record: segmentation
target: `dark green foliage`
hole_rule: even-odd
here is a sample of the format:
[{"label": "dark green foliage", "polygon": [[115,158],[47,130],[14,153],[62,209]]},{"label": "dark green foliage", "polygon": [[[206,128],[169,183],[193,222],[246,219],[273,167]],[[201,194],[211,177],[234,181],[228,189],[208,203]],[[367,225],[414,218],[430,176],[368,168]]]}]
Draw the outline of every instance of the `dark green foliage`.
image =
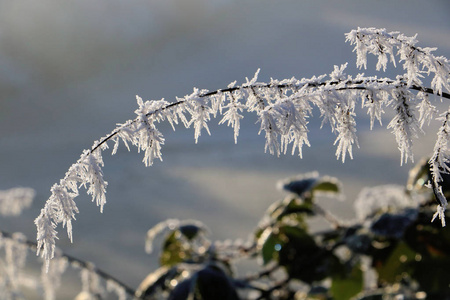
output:
[{"label": "dark green foliage", "polygon": [[385,213],[380,216],[372,223],[370,228],[372,232],[376,235],[383,236],[387,238],[401,238],[408,227],[413,223],[417,216],[417,210],[413,209],[407,209],[405,210],[394,214],[392,213]]},{"label": "dark green foliage", "polygon": [[187,299],[198,300],[212,299],[223,300],[235,300],[239,299],[233,283],[229,277],[218,267],[214,265],[208,265],[194,273],[191,277],[180,282],[169,295],[169,300],[183,300]]},{"label": "dark green foliage", "polygon": [[174,231],[166,237],[160,257],[160,264],[163,266],[171,266],[182,262],[190,258],[190,249],[185,247],[182,241],[177,239],[178,231]]},{"label": "dark green foliage", "polygon": [[345,300],[355,296],[363,289],[363,272],[360,265],[357,264],[352,266],[350,270],[346,268],[340,272],[335,273],[332,279],[332,284],[330,290],[331,294],[333,295],[333,299],[338,300]]},{"label": "dark green foliage", "polygon": [[[281,187],[290,194],[271,205],[259,225],[254,231],[253,239],[244,244],[219,244],[199,239],[201,228],[194,224],[188,223],[169,231],[163,242],[160,260],[162,267],[146,279],[141,286],[139,296],[144,299],[156,299],[158,295],[172,300],[217,299],[332,299],[336,300],[359,299],[396,299],[399,295],[407,299],[450,299],[450,230],[430,221],[436,209],[436,203],[430,190],[423,187],[430,176],[426,164],[421,163],[412,170],[405,194],[406,199],[412,199],[415,193],[426,193],[417,206],[381,208],[372,212],[360,223],[348,224],[330,216],[315,200],[322,193],[338,195],[341,186],[335,178],[320,177],[315,174],[283,181]],[[262,269],[248,276],[240,277],[233,272],[241,259],[251,260],[258,259],[262,264]],[[330,230],[313,233],[308,224],[311,217],[322,217],[331,224]],[[374,274],[370,289],[366,289],[365,276],[370,269]]]}]

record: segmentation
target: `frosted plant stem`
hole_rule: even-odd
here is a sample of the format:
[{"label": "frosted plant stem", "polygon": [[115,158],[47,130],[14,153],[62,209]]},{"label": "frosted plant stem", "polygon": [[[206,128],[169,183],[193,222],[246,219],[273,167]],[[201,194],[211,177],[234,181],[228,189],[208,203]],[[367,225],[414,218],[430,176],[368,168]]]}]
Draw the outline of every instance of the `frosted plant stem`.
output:
[{"label": "frosted plant stem", "polygon": [[[194,89],[193,93],[170,103],[163,100],[145,101],[137,96],[139,108],[135,111],[137,117],[120,125],[106,136],[95,142],[90,150],[85,150],[78,161],[70,167],[63,179],[51,188],[52,193],[35,222],[38,229],[37,238],[37,250],[48,262],[53,256],[57,235],[56,228],[59,223],[66,227],[68,236],[72,241],[72,223],[78,210],[74,200],[78,195],[79,186],[85,187],[102,212],[105,203],[107,182],[103,178],[103,166],[102,151],[108,148],[108,141],[115,142],[112,154],[116,153],[119,143],[123,142],[128,149],[130,143],[145,154],[143,161],[149,167],[156,158],[162,160],[161,147],[166,141],[154,124],[163,121],[168,121],[173,127],[180,122],[186,127],[193,126],[196,143],[203,129],[209,133],[208,122],[219,113],[223,116],[219,124],[226,123],[234,128],[234,138],[236,143],[239,131],[241,111],[253,112],[257,115],[261,130],[266,139],[265,150],[273,154],[279,155],[286,152],[288,145],[292,145],[292,154],[297,147],[301,158],[303,145],[309,146],[307,125],[314,106],[319,109],[323,125],[327,123],[338,136],[335,141],[337,145],[336,157],[344,161],[347,154],[352,159],[352,147],[358,144],[355,107],[359,101],[370,116],[372,127],[374,120],[380,121],[385,108],[396,110],[396,115],[387,128],[392,128],[401,154],[401,162],[413,161],[412,141],[422,129],[422,125],[434,119],[434,108],[425,95],[430,93],[450,100],[450,61],[444,57],[436,57],[432,53],[436,48],[423,48],[415,46],[416,37],[407,37],[397,32],[388,33],[385,29],[359,28],[346,34],[347,41],[354,45],[357,56],[357,66],[366,68],[368,53],[378,57],[377,70],[386,69],[389,57],[394,66],[396,55],[406,72],[395,79],[370,77],[359,74],[353,77],[344,73],[347,64],[336,66],[330,74],[299,80],[294,78],[281,80],[272,79],[269,83],[257,82],[259,71],[239,87],[233,82],[227,88],[213,91]],[[446,171],[447,152],[435,153],[443,147],[435,147],[434,155],[439,155],[440,159],[434,163],[433,182],[440,189],[440,174]],[[431,87],[424,87],[420,78],[432,75]],[[421,101],[419,118],[416,117],[415,101]],[[444,206],[439,213],[442,222]],[[439,203],[447,203],[442,199],[438,199]],[[441,145],[446,140],[441,136]]]},{"label": "frosted plant stem", "polygon": [[[221,89],[202,94],[199,97],[203,98],[215,95],[219,93],[231,92],[240,90],[242,89],[241,85],[233,88]],[[89,152],[92,153],[119,133],[120,129],[116,129],[104,138],[96,145]],[[393,80],[376,80],[365,82],[361,80],[355,81],[348,81],[344,84],[351,85],[357,85],[367,83],[381,83],[392,84],[396,82]],[[424,92],[432,95],[436,95],[436,92],[432,89],[428,87],[422,87],[413,85],[408,88],[412,90]],[[264,85],[253,86],[254,89],[255,87],[262,88],[277,88],[281,89],[286,88],[295,88],[291,85],[282,84],[274,86],[273,84],[266,84]],[[346,86],[348,87],[337,88],[336,91],[353,90],[368,90],[368,88],[363,86]],[[333,85],[337,85],[343,82],[336,81],[330,82],[323,82],[316,84],[307,84],[311,87],[316,87],[325,86],[326,84]],[[161,108],[161,111],[177,106],[185,102],[186,101],[178,101]],[[441,97],[448,99],[450,99],[450,93],[442,92]],[[147,118],[148,117],[158,112],[157,111],[146,114]],[[137,122],[137,119],[133,119],[133,123]]]},{"label": "frosted plant stem", "polygon": [[[123,288],[128,295],[134,297],[135,293],[135,290],[116,278],[106,272],[102,270],[97,267],[93,267],[92,263],[88,262],[67,254],[63,253],[62,252],[61,257],[66,259],[71,264],[76,264],[80,268],[84,269],[88,269],[94,272],[106,281],[112,281]],[[37,243],[26,239],[20,242],[24,245],[31,251],[36,251],[37,247]],[[13,239],[13,235],[10,233],[2,230],[0,230],[0,236],[4,238]]]}]

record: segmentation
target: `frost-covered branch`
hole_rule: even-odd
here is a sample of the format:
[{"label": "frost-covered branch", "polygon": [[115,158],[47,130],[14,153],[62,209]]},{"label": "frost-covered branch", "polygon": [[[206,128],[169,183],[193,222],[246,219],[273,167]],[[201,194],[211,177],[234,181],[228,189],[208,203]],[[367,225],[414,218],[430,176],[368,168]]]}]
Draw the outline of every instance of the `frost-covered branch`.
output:
[{"label": "frost-covered branch", "polygon": [[[162,160],[162,147],[166,141],[156,124],[167,120],[173,128],[180,123],[187,127],[194,127],[194,138],[197,143],[203,130],[210,133],[208,124],[211,119],[221,115],[220,124],[226,123],[233,128],[235,143],[239,135],[240,121],[244,116],[244,112],[256,114],[260,127],[259,134],[263,133],[266,139],[265,150],[279,156],[290,148],[302,158],[302,145],[310,146],[308,135],[308,121],[312,116],[313,109],[319,109],[322,125],[327,124],[336,135],[336,156],[344,162],[347,155],[352,158],[354,145],[358,146],[356,111],[358,105],[367,110],[372,128],[375,121],[381,122],[385,110],[394,110],[395,116],[388,125],[394,134],[401,154],[401,162],[413,161],[413,140],[424,124],[428,124],[437,115],[437,110],[431,103],[427,95],[431,94],[450,99],[450,89],[449,62],[446,58],[433,56],[431,48],[421,48],[417,46],[415,37],[409,38],[395,32],[387,33],[385,29],[359,28],[347,34],[347,41],[354,45],[357,56],[357,66],[367,68],[367,53],[378,56],[377,69],[386,69],[388,58],[395,64],[395,56],[399,56],[406,73],[391,79],[359,74],[352,76],[345,74],[346,64],[335,66],[331,74],[299,79],[294,78],[281,80],[272,79],[268,82],[258,82],[259,69],[253,77],[238,87],[234,81],[227,88],[214,91],[202,90],[195,88],[193,92],[171,103],[164,100],[144,101],[137,96],[138,108],[135,112],[137,117],[117,126],[112,132],[94,143],[91,149],[83,151],[79,160],[69,168],[64,178],[52,187],[50,197],[36,220],[37,230],[38,251],[48,262],[54,255],[55,240],[57,236],[56,228],[59,223],[67,227],[68,236],[72,240],[71,223],[78,209],[74,200],[79,194],[79,188],[84,187],[102,211],[105,204],[107,183],[104,179],[102,170],[103,164],[102,153],[113,143],[112,155],[116,153],[121,142],[130,150],[131,144],[144,153],[143,163],[150,167],[156,159]],[[439,191],[440,174],[448,171],[445,163],[448,159],[445,144],[448,139],[446,132],[441,130],[433,155],[435,163],[433,174],[435,191]],[[420,78],[432,75],[431,88],[423,87]],[[447,203],[440,199],[442,212]]]},{"label": "frost-covered branch", "polygon": [[[124,283],[97,267],[93,264],[64,253],[56,247],[55,252],[55,258],[47,265],[43,263],[40,280],[40,284],[46,300],[54,300],[56,290],[60,287],[61,276],[69,266],[76,269],[80,269],[83,289],[81,290],[87,295],[93,295],[99,291],[105,291],[99,280],[101,277],[106,283],[106,290],[115,293],[120,300],[125,300],[127,295],[134,298],[135,290],[128,286]],[[0,249],[3,248],[5,252],[5,259],[0,259],[0,269],[3,269],[3,276],[0,276],[0,285],[2,293],[9,293],[12,295],[20,295],[20,290],[21,270],[25,264],[28,251],[36,251],[37,247],[36,243],[26,239],[24,235],[20,233],[16,233],[12,234],[4,231],[0,231]],[[17,299],[13,297],[8,299]]]},{"label": "frost-covered branch", "polygon": [[433,179],[431,183],[434,194],[439,204],[436,214],[433,216],[433,220],[438,216],[445,227],[445,217],[444,213],[447,206],[447,200],[439,183],[443,181],[442,174],[450,174],[450,168],[449,164],[450,160],[450,116],[450,108],[447,112],[443,113],[439,119],[443,121],[443,123],[437,134],[438,136],[434,147],[433,156],[429,159],[430,169]]},{"label": "frost-covered branch", "polygon": [[366,28],[359,28],[346,34],[346,40],[355,45],[354,51],[357,53],[357,67],[367,69],[367,52],[378,57],[377,70],[383,69],[385,72],[388,61],[388,56],[392,63],[396,65],[395,55],[400,57],[399,62],[401,62],[405,71],[405,77],[407,80],[407,86],[422,86],[422,81],[419,79],[434,73],[431,84],[431,89],[438,94],[442,94],[443,90],[450,91],[450,80],[449,76],[450,70],[450,61],[446,58],[442,56],[436,56],[431,53],[437,49],[428,47],[424,48],[416,46],[417,42],[417,35],[412,37],[408,37],[398,32],[387,32],[386,29]]}]

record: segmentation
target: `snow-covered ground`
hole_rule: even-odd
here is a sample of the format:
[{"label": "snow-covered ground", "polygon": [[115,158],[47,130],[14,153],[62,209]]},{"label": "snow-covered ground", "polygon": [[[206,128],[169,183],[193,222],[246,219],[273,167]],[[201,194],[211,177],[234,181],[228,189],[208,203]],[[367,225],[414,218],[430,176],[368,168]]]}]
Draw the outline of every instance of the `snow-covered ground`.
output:
[{"label": "snow-covered ground", "polygon": [[[134,117],[136,93],[146,100],[164,98],[169,101],[192,92],[193,87],[213,90],[226,87],[232,81],[243,82],[261,67],[260,80],[309,77],[331,72],[334,66],[349,62],[348,72],[356,75],[355,56],[350,45],[345,43],[344,33],[358,27],[378,27],[411,35],[418,33],[419,46],[438,47],[437,54],[450,57],[450,4],[445,1],[336,1],[194,0],[139,1],[127,2],[116,0],[61,2],[45,0],[33,2],[0,1],[0,164],[0,190],[22,185],[38,191],[33,207],[17,218],[1,218],[0,228],[9,231],[22,231],[31,239],[35,238],[34,220],[50,193],[50,187],[61,179],[69,167],[92,142],[110,132],[116,125]],[[335,158],[334,136],[326,126],[320,130],[320,120],[310,120],[311,148],[304,148],[303,159],[289,155],[278,158],[265,154],[263,137],[258,135],[254,115],[244,119],[238,144],[234,144],[232,129],[211,122],[211,136],[202,135],[198,144],[194,143],[194,130],[179,128],[174,133],[166,123],[159,126],[167,141],[163,148],[164,161],[147,168],[141,163],[142,155],[122,149],[114,156],[105,155],[105,178],[109,183],[105,210],[102,215],[86,194],[76,198],[80,213],[74,223],[74,244],[70,244],[61,227],[59,245],[65,251],[80,258],[93,261],[101,268],[132,286],[137,286],[146,275],[157,267],[156,255],[149,256],[144,253],[145,231],[166,218],[199,219],[211,229],[214,239],[243,238],[250,233],[269,204],[283,196],[275,187],[278,179],[314,170],[342,179],[348,201],[324,203],[336,214],[345,217],[353,217],[351,201],[362,186],[405,182],[410,165],[400,167],[400,156],[393,137],[385,128],[389,121],[368,133],[368,120],[362,112],[358,129],[360,149],[354,149],[354,159],[343,164]],[[433,126],[429,136],[416,142],[417,160],[431,151],[435,136]],[[386,77],[403,72],[390,65]],[[365,74],[375,74],[375,63],[372,59]]]}]

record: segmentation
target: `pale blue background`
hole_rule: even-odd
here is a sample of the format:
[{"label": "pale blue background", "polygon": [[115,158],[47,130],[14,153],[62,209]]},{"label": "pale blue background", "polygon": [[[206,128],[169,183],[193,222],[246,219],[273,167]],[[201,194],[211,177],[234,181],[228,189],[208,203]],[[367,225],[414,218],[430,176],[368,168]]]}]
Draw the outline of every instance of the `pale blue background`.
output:
[{"label": "pale blue background", "polygon": [[[437,54],[450,57],[450,4],[447,0],[373,1],[271,1],[262,0],[230,1],[173,0],[157,1],[84,0],[76,1],[4,1],[0,3],[0,190],[22,185],[34,188],[37,194],[33,207],[18,218],[1,218],[0,227],[4,230],[25,232],[31,240],[35,237],[34,219],[50,194],[50,187],[62,178],[69,167],[92,142],[114,129],[116,123],[131,119],[136,108],[136,93],[146,100],[164,98],[168,100],[191,93],[193,86],[212,90],[226,87],[232,81],[242,82],[261,67],[260,80],[309,77],[331,72],[334,66],[349,62],[348,73],[356,74],[354,53],[343,34],[357,27],[384,27],[391,31],[398,30],[408,35],[418,33],[419,45],[438,47]],[[94,262],[101,268],[134,287],[151,271],[157,267],[155,255],[149,257],[143,252],[146,229],[167,218],[198,219],[209,225],[215,239],[244,238],[250,233],[269,204],[284,196],[275,189],[276,179],[313,170],[339,177],[343,182],[348,200],[343,203],[329,201],[325,204],[342,217],[353,217],[351,201],[362,186],[405,182],[409,165],[400,167],[400,156],[392,136],[385,128],[390,119],[384,120],[383,129],[369,132],[364,111],[362,117],[358,130],[361,149],[355,149],[353,161],[348,160],[344,165],[335,159],[334,136],[327,127],[319,131],[319,119],[311,120],[311,148],[305,148],[303,160],[289,155],[277,158],[264,153],[264,144],[253,115],[244,120],[238,144],[234,146],[232,129],[216,125],[218,120],[211,121],[212,136],[202,135],[198,145],[194,144],[193,131],[180,128],[174,133],[166,123],[159,126],[166,138],[163,154],[164,161],[146,169],[141,162],[142,155],[122,149],[115,157],[105,153],[105,177],[109,184],[105,212],[101,214],[86,194],[76,198],[80,211],[74,226],[74,244],[70,245],[61,227],[58,245],[68,253]],[[417,159],[431,151],[435,132],[431,131],[430,137],[416,141]],[[394,76],[403,70],[389,67],[389,72],[380,76]],[[374,74],[375,61],[371,60],[366,74]]]}]

